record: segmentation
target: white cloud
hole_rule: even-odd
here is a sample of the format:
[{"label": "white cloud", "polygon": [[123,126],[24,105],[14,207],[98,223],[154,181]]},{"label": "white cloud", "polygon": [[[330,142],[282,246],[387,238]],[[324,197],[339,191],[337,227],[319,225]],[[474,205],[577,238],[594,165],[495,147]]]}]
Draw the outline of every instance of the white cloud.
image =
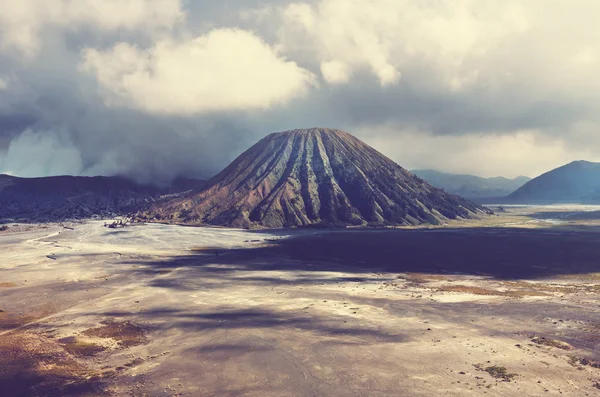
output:
[{"label": "white cloud", "polygon": [[78,175],[82,169],[82,159],[79,151],[64,132],[56,131],[39,131],[27,130],[13,139],[4,153],[0,152],[0,174],[4,173],[24,177],[30,177],[64,175]]},{"label": "white cloud", "polygon": [[598,60],[598,54],[595,48],[591,47],[592,46],[587,46],[582,49],[575,55],[574,60],[576,64],[583,66],[594,65]]},{"label": "white cloud", "polygon": [[46,28],[59,28],[69,30],[90,27],[106,31],[121,29],[130,30],[140,30],[169,29],[184,18],[180,0],[42,0],[0,0],[0,48],[9,49],[16,49],[26,55],[31,57],[36,55],[43,44],[43,33]]},{"label": "white cloud", "polygon": [[292,53],[299,51],[312,52],[319,62],[327,62],[332,59],[345,65],[345,75],[357,69],[366,68],[376,75],[382,85],[393,84],[399,80],[400,72],[391,64],[390,53],[392,42],[383,25],[394,23],[389,18],[389,14],[381,1],[353,0],[324,0],[315,5],[304,3],[294,3],[283,9],[283,20],[279,35],[284,49]]},{"label": "white cloud", "polygon": [[138,108],[152,113],[171,114],[187,114],[234,110],[264,109],[284,104],[294,98],[304,95],[315,82],[314,76],[306,70],[278,55],[276,51],[251,32],[235,29],[217,29],[197,38],[185,41],[160,41],[147,51],[122,42],[108,51],[85,49],[80,69],[94,74],[103,91],[108,105]]},{"label": "white cloud", "polygon": [[6,90],[8,88],[8,84],[7,80],[0,78],[0,91]]},{"label": "white cloud", "polygon": [[349,81],[352,73],[350,67],[346,64],[342,62],[338,61],[330,61],[321,63],[321,72],[323,76],[326,81],[333,84],[346,83]]},{"label": "white cloud", "polygon": [[[444,96],[465,96],[464,101],[470,101],[469,95],[484,97],[491,103],[509,99],[523,109],[543,102],[582,103],[581,109],[600,99],[600,30],[594,28],[600,8],[596,0],[583,0],[576,2],[557,0],[550,5],[544,0],[517,1],[513,0],[411,0],[315,0],[288,4],[279,8],[278,32],[278,39],[284,53],[302,64],[319,65],[325,82],[352,84],[354,79],[364,85],[364,77],[370,75],[376,78],[382,86],[392,86],[404,79],[416,91],[435,99]],[[331,60],[344,65],[343,71],[330,65]]]},{"label": "white cloud", "polygon": [[[279,36],[284,50],[294,54],[308,54],[319,62],[326,62],[333,59],[346,65],[346,75],[356,70],[369,70],[379,81],[382,86],[396,84],[400,79],[402,70],[416,60],[427,63],[445,74],[443,78],[451,89],[457,89],[457,81],[462,81],[461,86],[473,79],[474,71],[469,63],[471,58],[483,55],[507,37],[526,31],[529,27],[528,14],[519,3],[511,0],[499,2],[483,2],[472,0],[408,1],[387,0],[319,0],[314,3],[293,3],[283,8]],[[342,79],[333,79],[338,84]]]},{"label": "white cloud", "polygon": [[431,168],[453,173],[469,173],[486,177],[500,176],[511,177],[522,175],[535,177],[549,170],[576,160],[600,161],[600,150],[596,150],[592,147],[573,147],[568,140],[560,137],[547,137],[540,131],[529,130],[517,131],[511,134],[489,134],[456,136],[448,135],[442,136],[413,131],[391,131],[385,126],[356,130],[357,134],[363,135],[366,141],[402,166],[411,169]]}]

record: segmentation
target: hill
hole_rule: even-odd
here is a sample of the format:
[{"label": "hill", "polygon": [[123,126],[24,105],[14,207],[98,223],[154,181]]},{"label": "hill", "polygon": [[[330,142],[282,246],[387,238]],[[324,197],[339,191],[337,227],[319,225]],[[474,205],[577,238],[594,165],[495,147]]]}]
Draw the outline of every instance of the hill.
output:
[{"label": "hill", "polygon": [[90,177],[64,176],[33,178],[22,178],[6,175],[0,175],[0,222],[49,222],[89,218],[93,216],[107,216],[122,215],[135,212],[156,201],[164,195],[185,191],[202,186],[203,181],[188,179],[177,179],[170,186],[161,188],[153,186],[139,184],[122,177]]},{"label": "hill", "polygon": [[550,171],[533,179],[511,194],[507,196],[504,201],[512,203],[543,204],[554,203],[600,203],[600,163],[596,163],[585,161],[576,161]]},{"label": "hill", "polygon": [[194,193],[152,206],[150,210],[139,215],[144,219],[192,224],[203,224],[239,227],[285,227],[321,224],[343,224],[347,225],[388,224],[409,225],[423,223],[438,223],[447,219],[464,218],[486,213],[487,209],[462,198],[433,187],[350,134],[339,130],[314,128],[270,134],[242,154],[220,173],[208,182],[206,190]]},{"label": "hill", "polygon": [[477,176],[465,174],[455,174],[445,173],[433,170],[412,170],[411,172],[418,176],[432,185],[445,190],[450,193],[458,195],[466,198],[475,200],[483,198],[504,197],[513,192],[530,180],[531,178],[522,176],[512,179],[501,177],[484,178]]}]

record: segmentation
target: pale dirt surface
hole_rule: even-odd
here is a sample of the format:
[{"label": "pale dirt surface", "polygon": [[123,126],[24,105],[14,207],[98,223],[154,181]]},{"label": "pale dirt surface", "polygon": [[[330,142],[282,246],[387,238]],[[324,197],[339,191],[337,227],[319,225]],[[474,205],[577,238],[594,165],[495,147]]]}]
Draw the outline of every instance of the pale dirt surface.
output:
[{"label": "pale dirt surface", "polygon": [[[0,395],[15,396],[466,396],[592,396],[600,394],[600,232],[594,219],[557,225],[535,218],[535,213],[549,212],[549,208],[507,208],[507,213],[457,228],[453,225],[424,230],[292,231],[249,231],[157,225],[142,225],[118,229],[103,228],[103,222],[67,225],[44,225],[0,234]],[[579,207],[555,212],[582,212]]]}]

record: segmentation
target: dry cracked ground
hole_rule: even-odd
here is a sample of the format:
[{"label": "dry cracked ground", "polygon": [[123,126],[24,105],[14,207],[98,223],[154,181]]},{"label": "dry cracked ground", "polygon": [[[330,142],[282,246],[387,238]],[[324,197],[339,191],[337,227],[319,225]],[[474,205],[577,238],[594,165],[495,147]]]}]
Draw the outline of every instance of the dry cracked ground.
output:
[{"label": "dry cracked ground", "polygon": [[518,395],[591,396],[600,394],[600,233],[597,212],[551,208],[515,209],[476,224],[412,230],[278,231],[256,232],[157,225],[144,225],[108,230],[100,221],[66,225],[11,226],[0,234],[0,394],[10,396],[513,396]]}]

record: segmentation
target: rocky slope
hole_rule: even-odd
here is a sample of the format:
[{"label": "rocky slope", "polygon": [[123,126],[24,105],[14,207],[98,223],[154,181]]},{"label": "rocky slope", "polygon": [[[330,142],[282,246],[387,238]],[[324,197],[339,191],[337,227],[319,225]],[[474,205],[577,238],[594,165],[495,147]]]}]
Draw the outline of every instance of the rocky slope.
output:
[{"label": "rocky slope", "polygon": [[207,189],[155,205],[139,216],[143,219],[194,224],[223,225],[237,227],[285,227],[318,224],[401,224],[438,223],[447,219],[464,218],[486,213],[488,210],[464,199],[433,187],[404,169],[374,149],[347,133],[329,129],[311,129],[274,133],[264,138],[241,155],[228,167],[208,182]]},{"label": "rocky slope", "polygon": [[133,213],[158,200],[165,195],[186,191],[202,186],[203,181],[188,179],[178,179],[170,186],[162,188],[146,185],[142,185],[121,177],[83,177],[65,176],[34,178],[20,178],[7,175],[0,175],[0,222],[50,222],[89,218],[93,216],[99,216],[103,217]]},{"label": "rocky slope", "polygon": [[505,197],[518,189],[532,178],[522,176],[512,179],[501,177],[484,178],[477,176],[465,174],[455,174],[445,173],[433,170],[412,170],[411,172],[436,187],[441,188],[449,192],[469,199],[473,199]]},{"label": "rocky slope", "polygon": [[600,163],[584,161],[575,161],[573,162],[548,172],[530,181],[513,193],[506,197],[504,201],[512,203],[526,203],[537,204],[560,203],[600,203]]}]

